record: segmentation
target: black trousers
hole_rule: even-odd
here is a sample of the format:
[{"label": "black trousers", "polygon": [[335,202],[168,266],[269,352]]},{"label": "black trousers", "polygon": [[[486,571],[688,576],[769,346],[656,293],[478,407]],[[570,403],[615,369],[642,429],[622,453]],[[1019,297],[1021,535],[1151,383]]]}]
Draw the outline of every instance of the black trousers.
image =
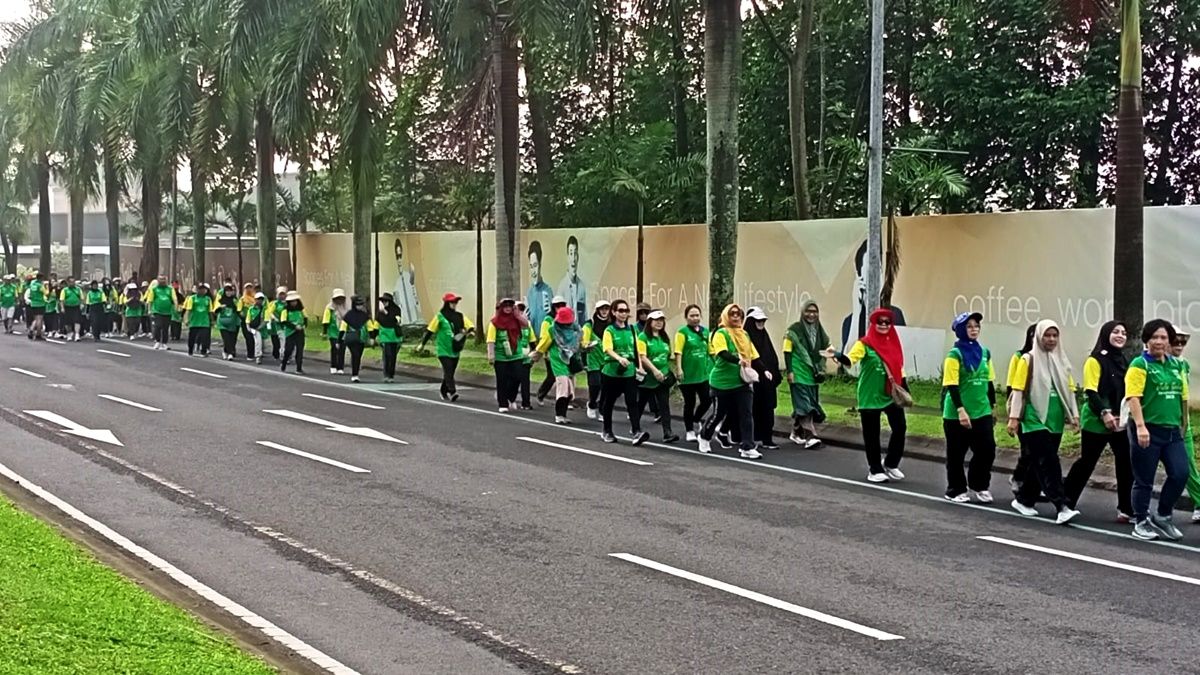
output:
[{"label": "black trousers", "polygon": [[152,330],[151,325],[151,318],[148,314],[141,317],[140,324],[140,332],[144,335],[150,335]]},{"label": "black trousers", "polygon": [[397,359],[400,347],[400,343],[381,343],[384,377],[392,380],[395,376]]},{"label": "black trousers", "polygon": [[[971,420],[971,429],[965,429],[957,419],[943,421],[943,428],[946,441],[946,461],[947,483],[946,496],[952,497],[964,494],[968,489],[978,492],[989,490],[991,475],[996,453],[996,447],[994,435],[994,417],[988,416]],[[972,454],[968,469],[964,473],[964,463],[969,450]]]},{"label": "black trousers", "polygon": [[588,400],[588,408],[594,410],[599,410],[603,392],[602,373],[598,370],[587,370]]},{"label": "black trousers", "polygon": [[[883,409],[860,409],[859,412],[868,464],[871,473],[883,473],[884,468],[898,468],[903,457],[906,437],[906,417],[903,409],[894,403]],[[885,414],[891,431],[886,457],[881,463],[881,418]]]},{"label": "black trousers", "polygon": [[[440,393],[444,396],[449,396],[457,393],[455,377],[456,371],[459,364],[459,359],[455,357],[449,357],[439,356],[438,359],[441,364],[443,373],[443,377],[440,389]],[[497,382],[499,385],[499,371],[497,371]],[[497,364],[501,363],[497,360]]]},{"label": "black trousers", "polygon": [[272,349],[272,356],[275,360],[279,360],[281,355],[281,340],[279,334],[276,333],[271,335]]},{"label": "black trousers", "polygon": [[680,385],[680,389],[683,397],[683,418],[686,431],[693,431],[695,426],[703,419],[711,406],[712,400],[708,383],[697,383]]},{"label": "black trousers", "polygon": [[341,339],[331,338],[329,343],[330,345],[330,357],[331,369],[335,369],[340,371],[345,369],[345,363],[346,345]]},{"label": "black trousers", "polygon": [[170,341],[180,341],[182,334],[182,322],[180,321],[170,320]]},{"label": "black trousers", "polygon": [[1040,491],[1059,510],[1066,504],[1063,486],[1062,470],[1058,452],[1063,434],[1053,434],[1048,431],[1025,432],[1025,437],[1029,459],[1029,471],[1036,480],[1025,480],[1015,496],[1021,504],[1032,507],[1037,503]]},{"label": "black trousers", "polygon": [[170,338],[170,315],[153,315],[153,326],[154,342],[166,344]]},{"label": "black trousers", "polygon": [[251,356],[255,355],[254,340],[254,335],[247,324],[243,321],[241,324],[240,328],[246,347],[246,353]]},{"label": "black trousers", "polygon": [[197,349],[203,354],[208,354],[211,346],[211,327],[190,327],[188,337],[188,354],[193,355]]},{"label": "black trousers", "polygon": [[362,342],[359,343],[346,345],[348,350],[349,350],[351,359],[351,372],[352,376],[358,376],[361,368],[363,354],[365,346]]},{"label": "black trousers", "polygon": [[[638,394],[637,410],[634,416],[640,419],[646,406],[650,404],[655,405],[660,413],[660,421],[663,431],[664,438],[672,436],[672,429],[670,413],[670,400],[671,386],[660,383],[655,388],[640,388]],[[648,380],[653,375],[647,375]]]},{"label": "black trousers", "polygon": [[[519,393],[520,379],[524,370],[524,364],[520,361],[503,361],[497,360],[494,364],[496,379],[497,402],[500,408],[508,408],[516,399]],[[445,357],[438,358],[455,361],[453,368],[457,368],[457,359],[449,359]],[[447,367],[444,360],[443,367]],[[448,393],[454,393],[451,389]]]},{"label": "black trousers", "polygon": [[1064,481],[1064,494],[1067,504],[1074,509],[1093,472],[1098,460],[1106,446],[1111,447],[1113,452],[1117,482],[1117,507],[1120,512],[1129,515],[1133,514],[1131,496],[1133,481],[1128,435],[1125,430],[1115,432],[1099,433],[1083,430],[1081,434],[1081,454],[1072,465]]},{"label": "black trousers", "polygon": [[97,341],[101,340],[101,335],[105,332],[106,316],[102,305],[97,305],[95,309],[89,309],[90,331],[93,338]]},{"label": "black trousers", "polygon": [[[531,407],[531,376],[533,367],[531,363],[523,363],[522,372],[519,389],[521,402],[522,407],[528,408]],[[540,386],[539,389],[539,399],[545,398],[540,393]],[[547,366],[549,366],[548,359]]]},{"label": "black trousers", "polygon": [[223,343],[223,353],[236,357],[237,349],[237,345],[238,331],[236,330],[222,330],[220,331]]},{"label": "black trousers", "polygon": [[753,406],[754,440],[763,444],[771,444],[773,440],[773,428],[778,400],[777,393],[778,382],[761,380],[753,386]]},{"label": "black trousers", "polygon": [[284,370],[294,353],[297,372],[302,372],[302,368],[304,352],[305,336],[303,331],[297,330],[285,339],[283,359],[281,366]]},{"label": "black trousers", "polygon": [[81,307],[68,307],[63,308],[63,321],[62,328],[63,332],[68,332],[75,333],[83,321],[82,312]]},{"label": "black trousers", "polygon": [[728,390],[713,389],[712,393],[715,400],[715,407],[713,412],[706,420],[701,429],[700,434],[703,439],[711,441],[718,428],[726,422],[737,427],[740,447],[743,451],[755,448],[754,433],[753,402],[754,396],[748,384],[736,389]]},{"label": "black trousers", "polygon": [[[542,402],[549,394],[555,384],[555,379],[548,359],[544,360],[545,366],[546,374],[538,388],[537,393],[537,398]],[[524,401],[525,406],[529,404],[528,396],[525,396]]]},{"label": "black trousers", "polygon": [[600,409],[603,421],[603,430],[607,433],[612,434],[612,417],[617,398],[623,395],[626,408],[630,413],[631,429],[634,434],[640,433],[641,410],[638,404],[639,394],[639,388],[635,377],[613,377],[602,374],[602,396]]}]

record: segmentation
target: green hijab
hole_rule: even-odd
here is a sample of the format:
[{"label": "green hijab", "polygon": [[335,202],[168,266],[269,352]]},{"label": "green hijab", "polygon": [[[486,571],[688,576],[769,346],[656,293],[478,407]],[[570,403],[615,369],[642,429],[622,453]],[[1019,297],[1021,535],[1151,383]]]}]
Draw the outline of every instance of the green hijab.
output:
[{"label": "green hijab", "polygon": [[810,307],[819,309],[815,301],[809,301],[802,307],[801,318],[788,328],[788,336],[793,345],[793,356],[800,352],[815,369],[821,361],[820,352],[831,344],[830,339],[819,320],[811,324],[802,319],[804,314]]}]

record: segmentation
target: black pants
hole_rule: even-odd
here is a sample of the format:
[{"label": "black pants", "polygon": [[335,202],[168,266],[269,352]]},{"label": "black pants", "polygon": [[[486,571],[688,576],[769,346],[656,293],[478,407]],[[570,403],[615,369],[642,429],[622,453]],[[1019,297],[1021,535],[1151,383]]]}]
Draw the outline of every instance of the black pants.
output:
[{"label": "black pants", "polygon": [[[532,363],[523,363],[522,372],[519,389],[522,408],[531,408],[531,385]],[[545,398],[539,392],[539,399]],[[547,359],[547,367],[549,363]]]},{"label": "black pants", "polygon": [[[504,361],[496,360],[494,364],[496,379],[497,402],[501,409],[508,408],[516,399],[519,393],[520,379],[524,370],[524,364],[520,361]],[[454,361],[453,368],[457,368],[457,359],[450,359],[446,357],[439,357],[443,362],[443,369],[447,367],[445,361],[450,360]],[[451,390],[447,393],[455,393]]]},{"label": "black pants", "polygon": [[153,315],[153,326],[154,342],[165,344],[169,341],[170,335],[170,315]]},{"label": "black pants", "polygon": [[331,338],[329,343],[330,345],[330,358],[331,368],[340,371],[345,370],[345,361],[346,347],[344,342],[339,339]]},{"label": "black pants", "polygon": [[279,360],[281,355],[281,342],[280,335],[276,334],[271,334],[272,350],[272,356],[275,360]]},{"label": "black pants", "polygon": [[95,341],[99,341],[104,331],[106,319],[102,304],[95,309],[89,309],[90,327],[91,334]]},{"label": "black pants", "polygon": [[69,332],[73,334],[77,334],[78,329],[82,322],[82,314],[81,307],[72,307],[66,306],[63,310],[63,332]]},{"label": "black pants", "polygon": [[140,332],[144,335],[150,335],[152,330],[151,325],[151,318],[149,315],[141,316],[140,323]]},{"label": "black pants", "polygon": [[208,354],[211,346],[211,327],[190,327],[188,337],[188,354],[193,355],[197,349],[203,354]]},{"label": "black pants", "polygon": [[49,334],[58,332],[60,324],[60,315],[56,312],[52,313],[47,313],[43,315],[43,326],[45,333]]},{"label": "black pants", "polygon": [[361,368],[362,357],[365,346],[362,342],[352,344],[348,344],[347,349],[349,350],[351,359],[351,376],[358,376]]},{"label": "black pants", "polygon": [[773,443],[773,428],[778,400],[777,395],[778,381],[769,381],[761,380],[753,386],[753,406],[754,440],[761,444],[768,445]]},{"label": "black pants", "polygon": [[1133,483],[1133,475],[1131,466],[1129,441],[1125,430],[1115,432],[1099,433],[1083,430],[1081,434],[1081,454],[1072,465],[1064,481],[1064,494],[1067,504],[1074,509],[1093,472],[1098,460],[1106,446],[1112,447],[1117,481],[1117,508],[1122,514],[1133,515],[1131,495]]},{"label": "black pants", "polygon": [[254,343],[255,337],[246,323],[242,322],[240,328],[246,347],[246,351],[247,355],[252,356],[256,353],[255,350]]},{"label": "black pants", "polygon": [[[965,429],[957,419],[943,419],[943,425],[946,447],[947,496],[952,497],[964,494],[968,489],[978,492],[989,490],[996,449],[994,434],[994,419],[991,415],[971,420],[971,429]],[[969,450],[972,454],[968,469],[964,473],[964,463]]]},{"label": "black pants", "polygon": [[[670,413],[670,400],[671,386],[660,383],[655,388],[640,388],[635,417],[640,418],[646,405],[652,404],[656,406],[661,415],[660,420],[663,431],[664,438],[673,436]],[[646,378],[653,378],[650,374]]]},{"label": "black pants", "polygon": [[546,374],[538,388],[537,393],[537,397],[539,401],[543,401],[549,394],[555,383],[555,379],[548,358],[545,363]]},{"label": "black pants", "polygon": [[602,373],[598,370],[587,370],[588,400],[588,408],[592,410],[599,410],[603,392]]},{"label": "black pants", "polygon": [[683,418],[686,431],[693,431],[695,426],[702,420],[710,408],[712,400],[708,383],[679,385],[683,398]]},{"label": "black pants", "polygon": [[[455,357],[451,357],[439,356],[438,359],[441,364],[443,373],[443,377],[440,389],[441,396],[450,396],[457,393],[456,387],[455,376],[456,371],[459,364],[459,359]],[[497,382],[499,385],[499,371],[497,371]]]},{"label": "black pants", "polygon": [[700,434],[703,439],[711,441],[718,428],[727,422],[737,427],[740,447],[743,451],[755,448],[754,433],[753,402],[754,395],[750,387],[746,385],[736,389],[728,390],[712,390],[716,408],[703,424]]},{"label": "black pants", "polygon": [[223,352],[236,358],[238,330],[222,330],[220,331],[223,343]]},{"label": "black pants", "polygon": [[297,330],[285,339],[283,358],[281,365],[281,369],[285,370],[294,353],[297,372],[303,372],[302,368],[304,352],[305,336],[303,331]]},{"label": "black pants", "polygon": [[635,377],[613,377],[601,374],[601,381],[602,396],[600,409],[603,421],[603,431],[612,435],[612,417],[617,398],[623,395],[626,408],[630,415],[631,428],[633,435],[641,432],[640,422],[641,410],[638,404],[639,394],[639,388]]},{"label": "black pants", "polygon": [[1063,434],[1053,434],[1048,431],[1025,432],[1029,458],[1029,471],[1037,480],[1025,480],[1015,496],[1021,504],[1032,507],[1037,503],[1040,491],[1058,509],[1062,508],[1066,501],[1063,489],[1062,470],[1058,452]]},{"label": "black pants", "polygon": [[[859,412],[868,464],[870,473],[883,473],[885,468],[898,468],[903,457],[906,437],[906,417],[903,409],[894,403],[883,409],[860,409]],[[886,415],[891,432],[886,457],[881,464],[881,415]]]},{"label": "black pants", "polygon": [[381,343],[384,377],[392,380],[395,376],[397,359],[400,347],[399,343]]},{"label": "black pants", "polygon": [[182,334],[182,321],[170,320],[170,341],[180,341]]}]

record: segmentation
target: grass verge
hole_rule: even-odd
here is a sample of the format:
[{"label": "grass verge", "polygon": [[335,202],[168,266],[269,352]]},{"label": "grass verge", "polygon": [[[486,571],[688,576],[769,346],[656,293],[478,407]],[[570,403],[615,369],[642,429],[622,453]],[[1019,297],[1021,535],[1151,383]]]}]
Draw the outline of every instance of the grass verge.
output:
[{"label": "grass verge", "polygon": [[270,667],[212,632],[188,614],[154,596],[102,564],[42,522],[16,508],[12,503],[0,496],[0,620],[0,673],[165,673],[262,674],[275,672]]}]

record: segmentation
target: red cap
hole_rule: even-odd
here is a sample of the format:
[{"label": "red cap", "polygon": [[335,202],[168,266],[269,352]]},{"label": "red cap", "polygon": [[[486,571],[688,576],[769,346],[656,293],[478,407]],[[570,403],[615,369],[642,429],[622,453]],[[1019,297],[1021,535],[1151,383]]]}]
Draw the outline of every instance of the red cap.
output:
[{"label": "red cap", "polygon": [[556,323],[566,325],[575,323],[575,313],[568,307],[564,307],[559,309],[555,317]]},{"label": "red cap", "polygon": [[442,296],[442,301],[446,303],[452,302],[456,302],[461,300],[461,296],[458,295],[452,292],[447,292]]}]

